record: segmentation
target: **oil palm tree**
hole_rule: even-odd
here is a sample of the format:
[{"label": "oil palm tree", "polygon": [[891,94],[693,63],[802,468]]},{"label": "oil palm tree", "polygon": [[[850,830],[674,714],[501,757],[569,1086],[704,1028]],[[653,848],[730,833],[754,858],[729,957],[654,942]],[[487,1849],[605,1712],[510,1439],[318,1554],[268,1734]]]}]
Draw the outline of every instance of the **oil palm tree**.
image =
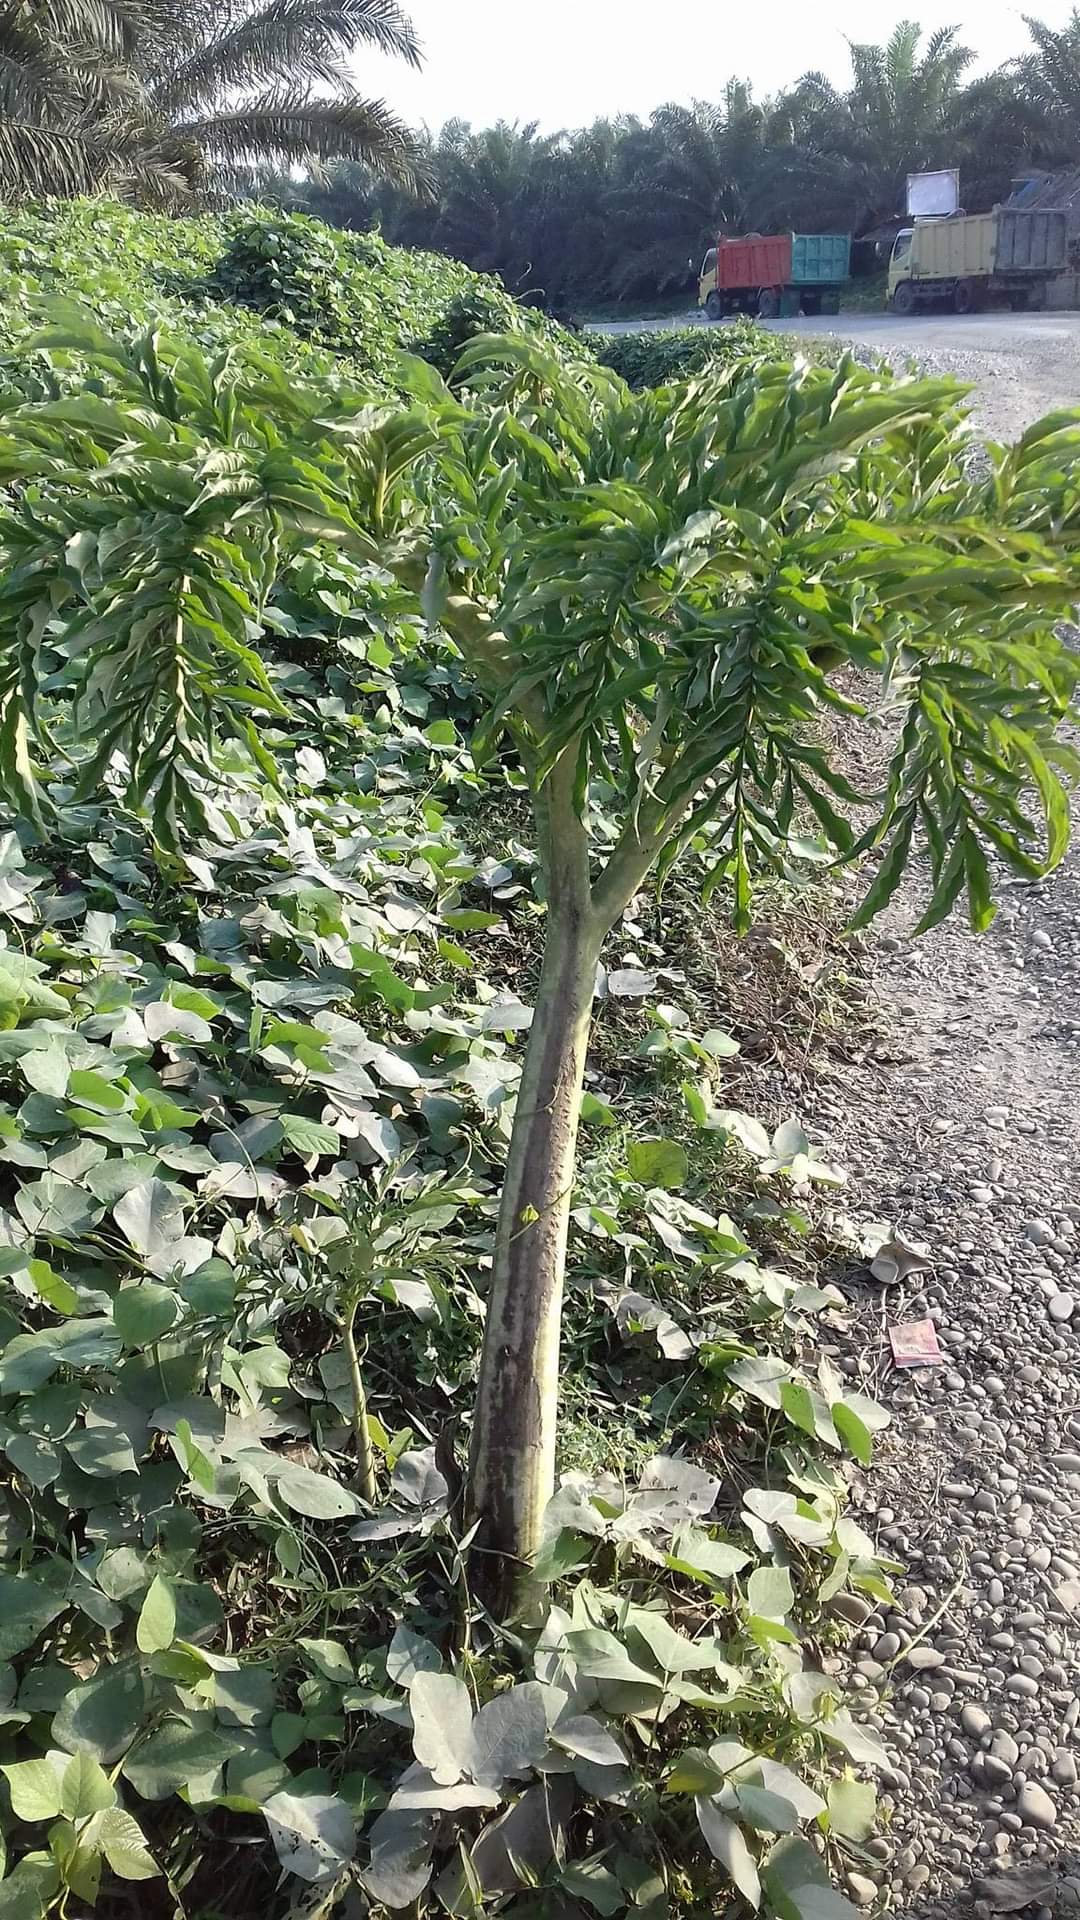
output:
[{"label": "oil palm tree", "polygon": [[126,0],[0,0],[0,199],[91,191],[101,178],[107,148],[122,149],[127,143],[113,131],[125,105],[141,113],[140,89],[130,67],[138,20]]},{"label": "oil palm tree", "polygon": [[1062,156],[1075,155],[1080,146],[1080,9],[1074,8],[1069,18],[1060,29],[1054,29],[1036,18],[1025,16],[1025,22],[1035,44],[1034,51],[1018,62],[1016,71],[1021,84],[1021,93],[1043,116],[1047,145],[1058,149]]},{"label": "oil palm tree", "polygon": [[687,283],[687,256],[697,258],[723,227],[739,228],[756,224],[759,215],[757,194],[767,113],[742,82],[729,81],[719,105],[696,100],[691,106],[667,104],[654,111],[635,177],[611,199],[612,210],[626,221],[627,241],[617,277],[618,292],[628,293],[655,287],[662,292]]},{"label": "oil palm tree", "polygon": [[907,172],[953,163],[952,132],[964,74],[974,55],[956,42],[956,29],[942,28],[931,35],[923,49],[921,29],[913,22],[901,20],[885,44],[851,44],[852,86],[841,93],[821,74],[808,74],[798,83],[791,100],[793,111],[812,132],[812,171],[822,192],[841,190],[846,197],[854,230],[902,211]]},{"label": "oil palm tree", "polygon": [[411,187],[422,169],[418,149],[407,129],[381,102],[360,96],[349,84],[347,62],[359,45],[373,46],[419,64],[419,43],[397,0],[0,0],[0,194],[8,196],[76,193],[105,185],[139,198],[174,198],[215,187],[227,173],[254,165],[316,164],[334,157],[364,161],[373,171]]},{"label": "oil palm tree", "polygon": [[484,271],[499,272],[512,290],[524,291],[534,284],[544,246],[544,225],[550,205],[553,162],[562,141],[561,134],[540,134],[537,123],[513,124],[502,121],[480,132],[458,118],[445,124],[435,151],[439,186],[439,211],[434,244],[471,261]]}]

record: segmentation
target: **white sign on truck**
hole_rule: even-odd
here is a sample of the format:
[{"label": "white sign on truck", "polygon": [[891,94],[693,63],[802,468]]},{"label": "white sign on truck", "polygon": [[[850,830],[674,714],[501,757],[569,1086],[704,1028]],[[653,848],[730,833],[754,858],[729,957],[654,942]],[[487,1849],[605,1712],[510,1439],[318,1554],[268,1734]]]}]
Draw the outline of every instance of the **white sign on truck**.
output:
[{"label": "white sign on truck", "polygon": [[907,175],[907,214],[913,218],[951,215],[959,209],[959,172],[955,170],[940,170]]}]

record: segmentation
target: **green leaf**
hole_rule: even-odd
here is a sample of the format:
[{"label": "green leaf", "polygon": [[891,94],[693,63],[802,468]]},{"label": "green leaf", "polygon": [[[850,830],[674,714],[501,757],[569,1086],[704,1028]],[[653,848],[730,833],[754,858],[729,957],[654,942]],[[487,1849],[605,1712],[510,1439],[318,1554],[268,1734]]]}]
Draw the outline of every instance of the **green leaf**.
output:
[{"label": "green leaf", "polygon": [[751,1614],[766,1620],[781,1621],[789,1613],[794,1603],[794,1593],[790,1574],[786,1568],[772,1565],[761,1565],[753,1571],[747,1583],[747,1605]]},{"label": "green leaf", "polygon": [[566,1635],[566,1645],[582,1675],[600,1680],[623,1682],[645,1686],[659,1692],[663,1692],[664,1682],[660,1676],[636,1663],[616,1636],[604,1629],[592,1628],[570,1630]]},{"label": "green leaf", "polygon": [[583,1900],[602,1916],[610,1916],[623,1911],[627,1904],[625,1891],[616,1876],[599,1857],[575,1860],[563,1868],[559,1883],[563,1891],[578,1899]]},{"label": "green leaf", "polygon": [[58,1313],[70,1316],[78,1307],[78,1295],[68,1282],[55,1272],[48,1261],[37,1259],[27,1261],[27,1272],[41,1298]]},{"label": "green leaf", "polygon": [[748,1562],[750,1555],[728,1542],[717,1540],[700,1529],[684,1526],[673,1537],[670,1553],[666,1557],[666,1564],[674,1570],[701,1580],[709,1584],[719,1584],[741,1570]]},{"label": "green leaf", "polygon": [[842,1399],[832,1403],[830,1410],[832,1421],[841,1440],[858,1461],[865,1466],[871,1465],[873,1446],[871,1433],[857,1412]]},{"label": "green leaf", "polygon": [[661,1612],[638,1607],[628,1614],[626,1626],[632,1641],[641,1643],[660,1669],[668,1674],[716,1669],[716,1643],[706,1639],[695,1641],[673,1628]]},{"label": "green leaf", "polygon": [[916,810],[913,804],[900,815],[891,837],[887,851],[879,866],[876,876],[849,925],[852,931],[866,926],[887,906],[899,887],[906,870],[916,818]]},{"label": "green leaf", "polygon": [[61,1811],[61,1774],[49,1759],[34,1759],[0,1767],[7,1781],[13,1810],[19,1819],[29,1822],[36,1822],[54,1819]]},{"label": "green leaf", "polygon": [[701,1089],[692,1082],[684,1081],[681,1085],[681,1090],[686,1107],[696,1126],[708,1127],[710,1116],[710,1108],[709,1103]]},{"label": "green leaf", "polygon": [[73,1752],[86,1751],[107,1766],[113,1764],[130,1746],[142,1724],[145,1705],[145,1682],[134,1660],[103,1668],[91,1679],[71,1687],[52,1721],[52,1737],[61,1747]]},{"label": "green leaf", "polygon": [[812,1150],[808,1137],[799,1122],[792,1119],[781,1124],[773,1134],[771,1144],[772,1154],[779,1161],[787,1163],[799,1156],[811,1156]]},{"label": "green leaf", "polygon": [[781,1798],[792,1807],[800,1820],[814,1820],[825,1811],[826,1803],[820,1794],[786,1766],[764,1756],[755,1756],[753,1764],[744,1770],[748,1779],[759,1780],[762,1786]]},{"label": "green leaf", "polygon": [[627,1762],[626,1754],[607,1726],[592,1714],[562,1715],[550,1733],[553,1743],[563,1750],[602,1767],[625,1766]]},{"label": "green leaf", "polygon": [[479,1709],[472,1726],[469,1772],[474,1782],[500,1789],[506,1781],[521,1779],[537,1768],[548,1751],[549,1739],[545,1689],[538,1682],[523,1682],[498,1694]]},{"label": "green leaf", "polygon": [[157,1876],[160,1871],[150,1852],[141,1829],[131,1814],[119,1808],[110,1807],[95,1816],[84,1836],[85,1841],[101,1851],[117,1877],[127,1881],[142,1881]]},{"label": "green leaf", "polygon": [[135,1746],[123,1765],[124,1776],[144,1799],[164,1800],[195,1778],[216,1772],[236,1751],[235,1736],[228,1738],[218,1732],[174,1722],[162,1727]]},{"label": "green leaf", "polygon": [[151,1256],[168,1251],[174,1242],[184,1234],[185,1205],[183,1197],[175,1188],[155,1178],[141,1182],[126,1193],[113,1207],[113,1217],[130,1244],[140,1254]]},{"label": "green leaf", "polygon": [[752,1157],[764,1159],[770,1155],[771,1143],[768,1133],[762,1124],[752,1117],[738,1110],[716,1109],[710,1115],[709,1126],[727,1133],[737,1140]]},{"label": "green leaf", "polygon": [[781,1406],[788,1419],[811,1437],[815,1437],[817,1429],[814,1402],[806,1386],[793,1380],[786,1380],[780,1386]]},{"label": "green leaf", "polygon": [[877,1820],[877,1795],[873,1783],[861,1782],[848,1774],[829,1783],[827,1806],[831,1830],[859,1843],[865,1842],[874,1832]]},{"label": "green leaf", "polygon": [[873,1729],[856,1724],[848,1712],[841,1711],[825,1717],[818,1724],[818,1730],[824,1739],[842,1748],[848,1757],[857,1764],[873,1767],[884,1767],[889,1763],[887,1750]]},{"label": "green leaf", "polygon": [[83,1188],[51,1171],[47,1171],[35,1182],[24,1184],[15,1194],[15,1208],[29,1231],[53,1240],[66,1241],[76,1239],[91,1227],[101,1210],[93,1199]]},{"label": "green leaf", "polygon": [[171,1646],[176,1636],[177,1618],[175,1597],[171,1581],[159,1574],[155,1577],[148,1590],[140,1612],[136,1633],[136,1642],[141,1652],[151,1654],[162,1651]]},{"label": "green leaf", "polygon": [[391,1639],[386,1658],[387,1677],[400,1687],[409,1687],[418,1672],[425,1671],[439,1671],[442,1666],[442,1657],[438,1648],[427,1638],[419,1634],[406,1623],[399,1622]]},{"label": "green leaf", "polygon": [[328,1475],[300,1465],[292,1465],[279,1474],[276,1483],[278,1494],[286,1506],[308,1518],[323,1520],[336,1520],[360,1515],[365,1510],[358,1498]]},{"label": "green leaf", "polygon": [[237,1285],[236,1275],[224,1260],[214,1259],[178,1280],[179,1291],[195,1313],[212,1318],[227,1318],[233,1310]]},{"label": "green leaf", "polygon": [[342,1150],[341,1136],[335,1129],[300,1115],[284,1113],[279,1116],[283,1136],[290,1147],[304,1160],[314,1156],[339,1156]]},{"label": "green leaf", "polygon": [[[691,1748],[685,1751],[671,1768],[665,1782],[665,1791],[676,1793],[710,1796],[717,1794],[727,1785],[727,1770],[721,1767],[702,1749]],[[741,1749],[741,1758],[751,1758],[749,1749]]]},{"label": "green leaf", "polygon": [[700,1036],[699,1046],[714,1059],[727,1059],[737,1055],[741,1052],[740,1044],[729,1035],[718,1029],[709,1029]]},{"label": "green leaf", "polygon": [[813,1847],[802,1837],[793,1835],[779,1841],[763,1863],[762,1879],[766,1895],[779,1920],[856,1920],[856,1909],[833,1888],[821,1858]]},{"label": "green leaf", "polygon": [[154,1345],[175,1323],[179,1314],[179,1306],[175,1295],[169,1289],[154,1283],[140,1282],[121,1289],[114,1297],[112,1305],[113,1322],[126,1347],[136,1349]]},{"label": "green leaf", "polygon": [[323,1883],[340,1875],[352,1862],[355,1850],[355,1824],[351,1810],[339,1796],[316,1792],[294,1793],[278,1792],[269,1798],[262,1806],[278,1858],[284,1870],[309,1883]]},{"label": "green leaf", "polygon": [[71,1074],[67,1052],[58,1039],[50,1036],[40,1048],[24,1055],[20,1063],[20,1070],[28,1085],[44,1096],[58,1100],[64,1097]]},{"label": "green leaf", "polygon": [[689,1165],[685,1149],[676,1142],[664,1139],[645,1139],[630,1142],[627,1152],[628,1171],[634,1180],[644,1186],[674,1190],[684,1187],[688,1175]]},{"label": "green leaf", "polygon": [[698,1796],[695,1803],[699,1827],[714,1857],[722,1864],[736,1888],[753,1908],[757,1908],[761,1901],[761,1886],[756,1864],[745,1837],[737,1823],[721,1811],[710,1797]]},{"label": "green leaf", "polygon": [[849,1553],[841,1552],[837,1557],[831,1570],[827,1573],[818,1589],[818,1603],[824,1605],[845,1587],[852,1568],[852,1558]]},{"label": "green leaf", "polygon": [[7,1660],[27,1650],[50,1623],[65,1609],[67,1602],[26,1574],[12,1575],[0,1573],[0,1660]]},{"label": "green leaf", "polygon": [[352,1662],[346,1650],[338,1641],[327,1639],[314,1639],[302,1636],[298,1639],[297,1644],[316,1671],[335,1684],[351,1686],[355,1684],[356,1677]]},{"label": "green leaf", "polygon": [[42,1920],[42,1916],[49,1912],[52,1901],[61,1884],[60,1872],[54,1860],[40,1852],[24,1856],[0,1883],[0,1920]]},{"label": "green leaf", "polygon": [[457,1782],[471,1765],[473,1717],[468,1691],[456,1676],[430,1671],[420,1671],[415,1676],[408,1691],[413,1723],[413,1749],[416,1760],[427,1769],[438,1784],[449,1786]]},{"label": "green leaf", "polygon": [[73,1070],[67,1079],[67,1099],[75,1105],[103,1114],[120,1113],[127,1103],[123,1091],[94,1071]]},{"label": "green leaf", "polygon": [[98,1761],[86,1752],[79,1752],[72,1757],[63,1772],[61,1783],[61,1811],[71,1821],[80,1821],[101,1810],[112,1806],[116,1798],[115,1790]]},{"label": "green leaf", "polygon": [[739,1782],[735,1788],[740,1815],[755,1831],[769,1833],[787,1833],[797,1829],[800,1817],[791,1802],[771,1789],[753,1784]]}]

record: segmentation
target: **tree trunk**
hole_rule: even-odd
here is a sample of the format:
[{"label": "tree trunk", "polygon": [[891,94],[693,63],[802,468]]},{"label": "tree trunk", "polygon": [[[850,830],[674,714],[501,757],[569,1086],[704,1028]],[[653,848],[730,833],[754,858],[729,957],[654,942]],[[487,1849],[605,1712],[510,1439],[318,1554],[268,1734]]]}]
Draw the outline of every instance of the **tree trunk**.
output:
[{"label": "tree trunk", "polygon": [[569,774],[555,770],[545,788],[540,837],[550,897],[543,963],[519,1092],[502,1194],[470,1460],[469,1515],[479,1526],[469,1564],[472,1588],[497,1618],[505,1618],[518,1600],[539,1541],[542,1513],[554,1490],[562,1293],[580,1106],[597,964],[604,929],[591,904],[585,831],[573,808]]}]

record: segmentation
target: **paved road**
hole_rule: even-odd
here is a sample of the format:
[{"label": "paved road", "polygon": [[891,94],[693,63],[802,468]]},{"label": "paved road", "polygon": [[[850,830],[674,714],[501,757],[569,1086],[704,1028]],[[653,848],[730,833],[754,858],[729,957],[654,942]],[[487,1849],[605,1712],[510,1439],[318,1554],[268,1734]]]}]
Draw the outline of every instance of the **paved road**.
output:
[{"label": "paved road", "polygon": [[[914,361],[927,372],[954,372],[977,389],[973,410],[977,424],[986,432],[1005,438],[1017,437],[1032,420],[1051,409],[1080,405],[1080,312],[1021,315],[994,313],[968,318],[947,315],[918,315],[903,319],[887,314],[852,314],[768,323],[777,331],[806,337],[829,336],[848,341],[866,353],[879,354],[900,370]],[[610,323],[597,331],[644,332],[692,324],[709,325],[696,310],[683,316]]]}]

